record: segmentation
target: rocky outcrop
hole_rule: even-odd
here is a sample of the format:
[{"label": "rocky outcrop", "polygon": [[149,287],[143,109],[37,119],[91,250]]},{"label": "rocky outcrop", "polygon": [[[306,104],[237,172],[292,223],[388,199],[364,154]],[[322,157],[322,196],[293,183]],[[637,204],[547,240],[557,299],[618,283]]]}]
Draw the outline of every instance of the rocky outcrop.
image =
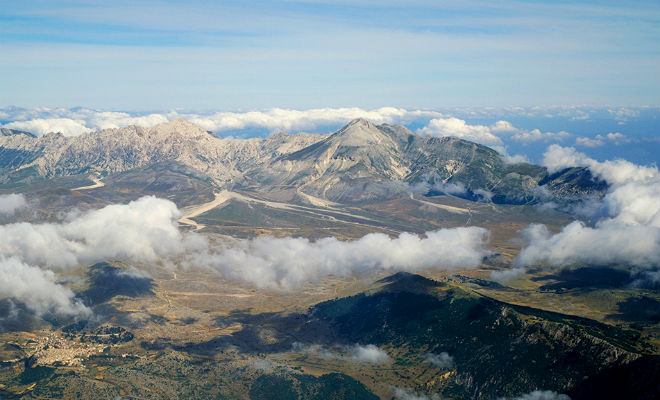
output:
[{"label": "rocky outcrop", "polygon": [[418,135],[399,125],[376,125],[363,119],[355,120],[333,134],[326,135],[302,133],[294,134],[278,133],[265,138],[239,139],[220,138],[183,119],[175,119],[151,128],[132,126],[89,133],[74,137],[66,137],[56,132],[38,138],[22,132],[4,129],[0,138],[0,184],[58,176],[89,174],[104,176],[171,162],[184,166],[208,178],[218,187],[250,186],[254,190],[269,192],[283,188],[294,188],[306,194],[339,202],[356,202],[415,193],[443,192],[444,185],[451,184],[464,190],[452,194],[475,200],[520,204],[540,200],[538,186],[545,184],[557,194],[602,192],[607,188],[586,175],[582,169],[549,177],[545,168],[529,164],[507,164],[496,151],[485,146],[452,137],[438,138]]}]

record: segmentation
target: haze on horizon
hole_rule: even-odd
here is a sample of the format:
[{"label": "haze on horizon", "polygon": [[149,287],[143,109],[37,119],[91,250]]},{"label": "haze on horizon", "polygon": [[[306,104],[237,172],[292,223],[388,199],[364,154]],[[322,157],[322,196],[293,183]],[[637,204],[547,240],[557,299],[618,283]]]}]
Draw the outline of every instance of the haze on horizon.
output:
[{"label": "haze on horizon", "polygon": [[303,109],[322,107],[351,107],[374,108],[386,106],[430,109],[447,106],[573,105],[660,106],[658,69],[660,57],[657,34],[660,6],[656,1],[614,2],[473,2],[376,2],[297,1],[282,3],[263,1],[254,3],[197,1],[100,2],[71,0],[67,1],[8,1],[0,12],[0,47],[3,52],[0,71],[5,78],[0,96],[0,106],[41,107],[83,107],[139,111],[179,108],[201,110],[249,110],[276,107]]}]

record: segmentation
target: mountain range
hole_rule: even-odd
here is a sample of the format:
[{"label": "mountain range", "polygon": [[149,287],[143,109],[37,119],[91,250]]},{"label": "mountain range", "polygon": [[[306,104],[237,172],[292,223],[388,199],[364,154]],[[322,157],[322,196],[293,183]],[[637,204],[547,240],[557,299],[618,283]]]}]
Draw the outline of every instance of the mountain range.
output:
[{"label": "mountain range", "polygon": [[543,167],[527,163],[511,163],[496,151],[486,146],[453,137],[434,137],[419,135],[400,125],[376,125],[363,119],[356,119],[332,134],[278,133],[265,138],[237,139],[219,137],[184,119],[175,119],[169,122],[146,128],[135,126],[103,130],[74,137],[53,133],[38,137],[28,133],[3,128],[0,138],[0,184],[23,184],[54,177],[82,175],[106,177],[130,171],[137,173],[167,164],[169,169],[190,171],[216,188],[244,188],[266,193],[292,190],[331,201],[349,203],[388,198],[410,194],[446,193],[473,200],[483,200],[507,204],[523,204],[546,200],[549,195],[563,200],[569,195],[602,194],[606,188],[605,183],[594,179],[586,168],[575,168],[551,174]]}]

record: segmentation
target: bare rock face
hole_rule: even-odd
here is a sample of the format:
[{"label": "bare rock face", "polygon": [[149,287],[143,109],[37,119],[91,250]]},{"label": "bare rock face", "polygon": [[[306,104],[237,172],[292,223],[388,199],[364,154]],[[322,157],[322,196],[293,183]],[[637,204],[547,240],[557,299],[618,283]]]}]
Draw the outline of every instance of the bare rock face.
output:
[{"label": "bare rock face", "polygon": [[[273,139],[228,140],[220,138],[183,119],[175,119],[169,122],[146,128],[132,126],[116,129],[108,129],[73,137],[66,137],[57,133],[51,133],[39,138],[22,135],[3,135],[0,139],[0,158],[6,159],[1,165],[20,169],[33,168],[38,175],[46,177],[71,175],[95,172],[103,175],[126,171],[168,161],[175,161],[190,167],[209,176],[221,185],[230,180],[240,179],[242,172],[246,167],[261,164],[284,151],[295,151],[320,139],[320,135],[280,135]],[[12,162],[6,161],[12,156],[21,160]]]},{"label": "bare rock face", "polygon": [[4,128],[0,137],[0,184],[38,178],[84,174],[108,175],[168,163],[176,163],[204,175],[218,187],[241,185],[257,190],[270,191],[288,188],[320,198],[341,202],[356,202],[406,194],[410,187],[440,187],[447,183],[459,183],[465,187],[464,197],[477,200],[480,192],[496,202],[507,203],[525,203],[534,201],[539,184],[546,184],[560,195],[579,183],[581,192],[603,191],[607,188],[561,175],[549,177],[545,168],[529,164],[508,165],[497,152],[485,146],[452,137],[437,138],[418,135],[401,126],[391,125],[376,125],[363,119],[356,119],[334,133],[327,135],[303,133],[294,134],[278,133],[265,138],[239,139],[225,139],[218,137],[182,118],[148,128],[131,126],[88,133],[75,137],[66,137],[58,133],[50,133],[42,137]]}]

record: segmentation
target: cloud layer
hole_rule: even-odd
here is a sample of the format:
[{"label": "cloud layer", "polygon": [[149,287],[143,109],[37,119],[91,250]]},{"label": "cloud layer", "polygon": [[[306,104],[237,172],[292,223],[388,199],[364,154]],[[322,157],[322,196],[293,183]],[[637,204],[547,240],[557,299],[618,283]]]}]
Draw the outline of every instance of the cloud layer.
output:
[{"label": "cloud layer", "polygon": [[16,223],[0,226],[0,236],[4,238],[0,243],[0,255],[15,256],[30,264],[58,268],[68,268],[84,263],[92,263],[108,259],[119,259],[143,262],[153,262],[161,257],[173,255],[183,252],[187,243],[180,232],[175,221],[181,214],[172,202],[150,196],[141,198],[124,205],[112,205],[76,216],[71,216],[69,220],[61,223],[46,223],[42,224]]},{"label": "cloud layer", "polygon": [[59,223],[13,223],[0,226],[0,275],[3,279],[0,285],[0,295],[15,297],[39,314],[50,311],[67,315],[89,315],[89,310],[76,299],[70,290],[58,284],[54,270],[62,270],[82,264],[89,264],[110,259],[118,259],[142,262],[151,262],[179,254],[185,250],[205,243],[198,238],[185,236],[179,232],[176,220],[180,214],[173,202],[152,197],[144,197],[124,205],[112,205],[75,216],[71,215],[67,221]]},{"label": "cloud layer", "polygon": [[502,145],[502,140],[492,132],[499,132],[509,130],[515,130],[511,124],[505,121],[500,121],[495,124],[490,126],[478,125],[468,125],[465,120],[452,117],[450,118],[436,118],[431,120],[426,127],[419,130],[418,133],[425,135],[441,137],[448,136],[456,137],[482,144],[489,145]]},{"label": "cloud layer", "polygon": [[522,395],[513,399],[514,400],[570,400],[570,397],[564,394],[560,394],[556,392],[552,391],[537,390]]},{"label": "cloud layer", "polygon": [[389,362],[390,358],[386,352],[375,345],[371,344],[364,345],[356,344],[349,346],[336,345],[331,348],[323,345],[306,345],[301,343],[295,342],[292,347],[292,351],[297,352],[304,353],[318,357],[332,359],[342,360],[350,362],[380,364]]},{"label": "cloud layer", "polygon": [[60,285],[56,281],[56,276],[54,272],[49,270],[42,270],[41,268],[23,263],[18,258],[13,257],[9,258],[0,258],[0,295],[16,298],[27,305],[39,315],[50,311],[65,315],[90,315],[91,311],[78,300],[74,298],[74,294],[71,290]]},{"label": "cloud layer", "polygon": [[572,148],[565,148],[554,145],[549,147],[544,158],[544,163],[551,172],[574,166],[587,167],[594,176],[604,180],[609,184],[609,188],[602,200],[585,210],[595,222],[592,227],[578,220],[570,224],[553,236],[544,225],[531,225],[523,231],[523,235],[528,244],[521,252],[515,262],[519,268],[539,262],[548,262],[554,265],[563,266],[579,263],[602,265],[620,264],[646,269],[657,269],[660,265],[660,173],[656,167],[640,166],[621,160],[599,162]]},{"label": "cloud layer", "polygon": [[429,363],[438,368],[452,368],[454,365],[454,358],[446,352],[442,352],[438,354],[431,353],[427,353],[424,357],[424,361]]},{"label": "cloud layer", "polygon": [[[245,281],[258,286],[291,289],[330,275],[344,276],[369,272],[378,269],[415,271],[426,268],[446,269],[477,266],[487,252],[484,247],[488,240],[488,231],[477,227],[440,230],[426,233],[424,237],[404,232],[397,239],[381,234],[370,234],[356,241],[344,242],[331,238],[310,241],[302,238],[283,238],[265,237],[248,240],[232,240],[219,246],[212,246],[203,235],[192,233],[180,233],[177,220],[182,215],[173,202],[148,196],[123,205],[113,205],[76,215],[69,215],[64,222],[34,224],[25,222],[0,225],[0,255],[3,265],[4,276],[10,277],[0,289],[0,295],[16,297],[41,314],[48,309],[67,314],[85,311],[73,298],[69,290],[58,285],[54,272],[107,260],[123,260],[145,263],[163,262],[173,265],[180,262],[187,268],[206,268],[216,271],[225,278]],[[27,288],[35,281],[42,289],[39,296],[28,294]]]},{"label": "cloud layer", "polygon": [[337,127],[357,118],[365,118],[377,124],[388,123],[404,123],[423,118],[430,118],[442,116],[440,112],[421,110],[407,110],[402,108],[386,107],[370,110],[355,108],[323,108],[300,110],[274,108],[263,111],[231,112],[219,112],[207,114],[173,111],[138,115],[121,112],[58,108],[52,109],[47,108],[27,110],[21,112],[5,113],[12,121],[2,126],[9,128],[27,131],[42,136],[50,132],[60,132],[67,136],[74,136],[102,129],[116,128],[132,125],[150,127],[177,118],[184,118],[200,126],[206,130],[215,132],[238,131],[246,129],[263,129],[270,132],[312,130],[323,127]]},{"label": "cloud layer", "polygon": [[186,262],[196,266],[205,265],[220,272],[226,278],[246,281],[261,287],[295,288],[309,282],[314,282],[328,275],[341,276],[365,273],[375,270],[414,271],[430,268],[445,269],[477,267],[487,252],[484,248],[489,239],[488,230],[476,227],[462,227],[425,232],[424,237],[409,233],[402,233],[396,239],[380,233],[369,234],[356,241],[340,241],[334,238],[324,238],[313,242],[305,238],[283,238],[265,237],[236,241],[221,251],[212,251],[192,256]]},{"label": "cloud layer", "polygon": [[0,195],[0,214],[13,215],[17,211],[22,209],[26,207],[27,203],[25,197],[21,194],[13,194]]}]

